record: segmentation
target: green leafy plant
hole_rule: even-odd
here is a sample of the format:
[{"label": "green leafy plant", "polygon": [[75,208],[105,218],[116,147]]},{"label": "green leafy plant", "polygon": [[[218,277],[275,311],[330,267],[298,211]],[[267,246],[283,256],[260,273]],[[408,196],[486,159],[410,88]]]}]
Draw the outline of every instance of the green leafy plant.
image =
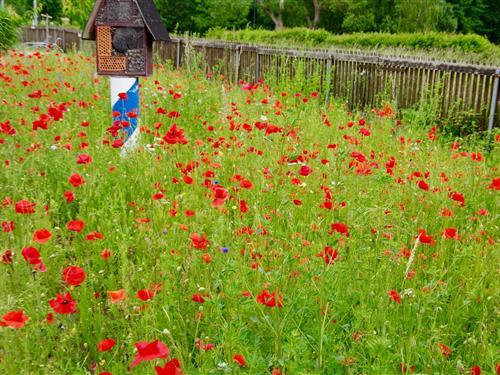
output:
[{"label": "green leafy plant", "polygon": [[0,51],[8,49],[12,47],[16,43],[18,38],[17,29],[18,23],[14,15],[6,11],[0,10]]}]

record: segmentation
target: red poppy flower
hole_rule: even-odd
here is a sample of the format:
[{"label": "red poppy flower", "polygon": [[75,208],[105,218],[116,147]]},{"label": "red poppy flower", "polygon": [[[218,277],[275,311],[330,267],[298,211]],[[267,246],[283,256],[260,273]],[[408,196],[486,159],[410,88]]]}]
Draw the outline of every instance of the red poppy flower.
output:
[{"label": "red poppy flower", "polygon": [[69,203],[74,201],[75,197],[74,193],[70,190],[68,190],[62,195],[66,198],[66,202],[68,202]]},{"label": "red poppy flower", "polygon": [[472,368],[470,370],[470,374],[473,375],[481,375],[481,368],[479,366],[475,365],[476,366],[472,366]]},{"label": "red poppy flower", "polygon": [[329,231],[329,234],[332,234],[333,232],[337,232],[346,237],[349,237],[349,230],[347,226],[347,225],[341,222],[339,222],[331,224],[331,231]]},{"label": "red poppy flower", "polygon": [[323,258],[325,262],[325,263],[329,265],[334,263],[335,260],[338,256],[338,251],[329,246],[326,246],[323,252],[318,255]]},{"label": "red poppy flower", "polygon": [[247,201],[241,200],[239,203],[239,209],[241,213],[245,213],[249,211],[249,208],[247,203],[245,202]]},{"label": "red poppy flower", "polygon": [[425,230],[421,229],[419,229],[418,234],[416,238],[419,238],[419,241],[424,244],[433,246],[434,244],[435,246],[435,241],[432,235],[427,234],[427,233]]},{"label": "red poppy flower", "polygon": [[103,234],[102,234],[99,232],[91,232],[86,236],[85,240],[90,241],[94,241],[99,240],[104,238]]},{"label": "red poppy flower", "polygon": [[208,343],[204,344],[202,340],[198,339],[196,341],[197,348],[201,350],[206,351],[212,350],[215,346],[214,344],[210,343]]},{"label": "red poppy flower", "polygon": [[25,248],[22,250],[22,254],[26,261],[31,264],[36,264],[40,262],[40,254],[37,249],[36,249],[32,247],[27,247],[29,248]]},{"label": "red poppy flower", "polygon": [[110,338],[106,338],[106,339],[99,342],[97,346],[99,352],[103,352],[111,350],[116,344],[116,341]]},{"label": "red poppy flower", "polygon": [[85,180],[81,175],[77,174],[72,174],[69,178],[68,180],[71,185],[75,187],[78,187],[84,184],[85,182]]},{"label": "red poppy flower", "polygon": [[449,198],[460,203],[461,206],[465,206],[465,201],[464,197],[462,193],[454,192],[450,192],[449,194]]},{"label": "red poppy flower", "polygon": [[159,200],[163,198],[164,198],[164,194],[162,192],[158,192],[158,193],[153,194],[152,199],[155,200]]},{"label": "red poppy flower", "polygon": [[390,290],[388,293],[390,298],[394,301],[399,304],[401,303],[401,299],[397,291],[395,290]]},{"label": "red poppy flower", "polygon": [[45,321],[48,324],[52,324],[55,320],[54,315],[52,313],[48,313],[46,316]]},{"label": "red poppy flower", "polygon": [[203,303],[205,302],[205,298],[200,294],[193,294],[192,297],[192,301],[195,302],[199,303]]},{"label": "red poppy flower", "polygon": [[56,298],[49,301],[49,305],[51,306],[55,313],[62,314],[72,314],[77,312],[76,305],[77,305],[76,301],[72,299],[71,295],[68,291],[65,295],[61,294],[57,294]]},{"label": "red poppy flower", "polygon": [[480,153],[471,153],[470,155],[472,160],[475,161],[483,161],[484,159],[482,154]]},{"label": "red poppy flower", "polygon": [[35,213],[35,211],[36,203],[30,202],[26,200],[22,200],[20,201],[15,203],[15,212],[21,214],[31,214]]},{"label": "red poppy flower", "polygon": [[69,266],[64,269],[62,273],[63,280],[69,285],[74,286],[78,286],[83,283],[86,277],[85,271],[81,268],[76,266]]},{"label": "red poppy flower", "polygon": [[452,211],[447,208],[443,208],[441,211],[441,216],[446,217],[452,217],[454,215]]},{"label": "red poppy flower", "polygon": [[162,342],[156,340],[152,342],[137,342],[135,345],[138,352],[134,360],[130,365],[130,367],[135,367],[140,363],[144,361],[148,361],[160,358],[169,358],[169,350],[167,346]]},{"label": "red poppy flower", "polygon": [[67,223],[67,229],[71,231],[79,232],[83,230],[85,226],[85,223],[81,220],[75,220]]},{"label": "red poppy flower", "polygon": [[187,141],[184,135],[184,130],[180,128],[178,128],[176,124],[173,124],[166,134],[163,138],[163,140],[169,144],[187,144]]},{"label": "red poppy flower", "polygon": [[159,375],[183,375],[180,364],[177,358],[173,358],[173,359],[166,363],[164,367],[156,366],[155,365],[156,374]]},{"label": "red poppy flower", "polygon": [[309,176],[312,172],[312,168],[306,165],[304,165],[299,169],[298,174],[305,177]]},{"label": "red poppy flower", "polygon": [[488,188],[488,189],[492,190],[496,190],[496,191],[500,190],[500,178],[494,178]]},{"label": "red poppy flower", "polygon": [[36,230],[33,236],[33,241],[39,243],[39,244],[43,244],[49,241],[52,235],[50,231],[46,229]]},{"label": "red poppy flower", "polygon": [[118,93],[118,96],[120,100],[128,100],[128,96],[126,92],[121,92],[123,93]]},{"label": "red poppy flower", "polygon": [[429,186],[425,181],[421,180],[419,181],[418,182],[418,187],[423,190],[425,191],[429,191]]},{"label": "red poppy flower", "polygon": [[358,161],[362,163],[366,162],[367,160],[366,156],[364,154],[357,152],[352,152],[351,155],[351,157],[355,158]]},{"label": "red poppy flower", "polygon": [[233,360],[241,366],[246,366],[247,363],[245,359],[242,354],[237,354],[233,356]]},{"label": "red poppy flower", "polygon": [[401,372],[404,373],[408,373],[406,372],[413,373],[414,373],[416,369],[416,367],[415,365],[409,366],[411,365],[406,365],[402,363],[400,363]]},{"label": "red poppy flower", "polygon": [[20,311],[10,311],[3,315],[2,319],[0,322],[0,326],[13,328],[14,329],[18,329],[22,328],[29,319],[28,315],[24,314],[23,310],[18,310]]},{"label": "red poppy flower", "polygon": [[7,264],[12,264],[12,258],[13,254],[11,250],[6,250],[2,256],[1,259],[2,263]]},{"label": "red poppy flower", "polygon": [[15,228],[14,221],[8,221],[10,222],[5,221],[1,223],[3,230],[6,233],[12,232]]},{"label": "red poppy flower", "polygon": [[117,303],[125,299],[126,297],[126,293],[124,289],[120,289],[122,290],[113,291],[109,291],[107,292],[111,303]]},{"label": "red poppy flower", "polygon": [[455,228],[447,228],[440,234],[446,239],[454,239],[459,240],[463,237],[457,233],[457,229]]},{"label": "red poppy flower", "polygon": [[112,147],[115,148],[120,148],[124,145],[124,141],[121,139],[115,139],[112,144]]},{"label": "red poppy flower", "polygon": [[227,190],[221,186],[217,186],[213,189],[214,199],[212,202],[212,207],[217,207],[223,204],[227,199],[229,195]]},{"label": "red poppy flower", "polygon": [[78,154],[77,164],[88,164],[92,162],[92,159],[90,155],[86,154],[80,154],[79,156]]},{"label": "red poppy flower", "polygon": [[105,260],[106,260],[110,259],[108,258],[111,257],[112,253],[109,249],[105,249],[101,252],[100,256]]},{"label": "red poppy flower", "polygon": [[444,357],[450,356],[452,353],[452,349],[445,345],[441,343],[438,343],[438,345],[441,349],[441,352]]},{"label": "red poppy flower", "polygon": [[193,233],[189,235],[192,242],[192,246],[193,246],[197,249],[206,250],[207,246],[210,242],[206,237],[206,235],[204,234],[200,236],[198,233]]},{"label": "red poppy flower", "polygon": [[153,298],[155,295],[155,294],[154,290],[146,289],[142,289],[144,290],[139,290],[136,295],[137,298],[143,301],[147,301],[153,299]]},{"label": "red poppy flower", "polygon": [[264,305],[268,307],[283,307],[283,302],[282,304],[283,299],[281,295],[279,293],[275,292],[271,293],[270,294],[268,290],[263,290],[257,297],[257,302]]}]

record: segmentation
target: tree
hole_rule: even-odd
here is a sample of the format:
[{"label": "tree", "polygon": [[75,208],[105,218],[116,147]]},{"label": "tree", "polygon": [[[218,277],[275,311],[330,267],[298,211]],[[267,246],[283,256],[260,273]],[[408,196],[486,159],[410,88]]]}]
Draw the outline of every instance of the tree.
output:
[{"label": "tree", "polygon": [[72,25],[79,26],[82,28],[84,27],[93,8],[94,0],[63,0],[63,13],[65,17],[69,18]]},{"label": "tree", "polygon": [[303,0],[304,7],[307,21],[308,27],[312,29],[318,29],[321,18],[322,5],[320,0]]},{"label": "tree", "polygon": [[453,14],[453,6],[444,0],[396,0],[395,7],[397,22],[396,32],[419,32],[440,31],[455,32],[457,25],[457,21]]},{"label": "tree", "polygon": [[191,0],[154,0],[155,4],[168,31],[176,33],[191,32],[196,32],[196,26],[193,19],[198,12],[196,2]]},{"label": "tree", "polygon": [[204,32],[213,27],[217,27],[238,29],[245,26],[248,21],[247,17],[250,11],[252,4],[252,0],[197,0],[197,13],[192,17],[199,32]]},{"label": "tree", "polygon": [[283,17],[285,9],[285,0],[257,0],[257,2],[267,15],[271,18],[275,25],[275,29],[279,30],[283,28],[284,24]]},{"label": "tree", "polygon": [[63,5],[61,0],[42,0],[40,2],[42,6],[41,14],[47,14],[51,16],[53,21],[57,21],[60,20],[60,19],[63,14]]},{"label": "tree", "polygon": [[347,14],[342,25],[343,30],[347,32],[359,32],[376,31],[377,29],[375,19],[375,13],[373,7],[375,3],[373,0],[346,0],[347,8]]},{"label": "tree", "polygon": [[310,28],[318,28],[321,20],[322,4],[323,0],[255,0],[259,7],[273,22],[275,29],[281,29],[286,26],[286,27],[307,26]]},{"label": "tree", "polygon": [[457,31],[463,33],[475,33],[486,36],[493,42],[496,43],[500,43],[500,18],[498,12],[498,0],[448,0],[453,6],[454,14],[458,22]]},{"label": "tree", "polygon": [[11,6],[16,12],[19,16],[24,16],[26,12],[32,10],[32,1],[28,0],[6,0],[5,2],[7,6]]}]

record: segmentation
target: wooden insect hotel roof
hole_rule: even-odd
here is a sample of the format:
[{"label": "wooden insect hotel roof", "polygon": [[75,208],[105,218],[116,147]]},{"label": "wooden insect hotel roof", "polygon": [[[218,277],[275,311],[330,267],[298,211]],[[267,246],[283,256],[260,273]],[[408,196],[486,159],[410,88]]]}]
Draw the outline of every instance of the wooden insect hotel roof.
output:
[{"label": "wooden insect hotel roof", "polygon": [[[137,6],[141,17],[149,32],[155,41],[171,41],[168,33],[152,0],[129,0]],[[112,0],[96,0],[95,4],[82,34],[82,39],[95,40],[95,25],[98,14],[101,7],[102,6],[106,5],[106,2],[117,2]]]}]

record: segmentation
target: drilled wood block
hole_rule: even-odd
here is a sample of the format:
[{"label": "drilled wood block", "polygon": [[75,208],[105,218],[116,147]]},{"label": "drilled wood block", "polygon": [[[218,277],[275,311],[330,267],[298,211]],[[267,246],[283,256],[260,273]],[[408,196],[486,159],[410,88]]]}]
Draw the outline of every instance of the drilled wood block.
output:
[{"label": "drilled wood block", "polygon": [[96,26],[96,34],[97,56],[112,56],[112,39],[111,28],[108,26]]},{"label": "drilled wood block", "polygon": [[126,58],[123,56],[100,56],[99,58],[99,62],[98,66],[99,70],[103,71],[112,72],[118,72],[125,71],[126,69]]}]

